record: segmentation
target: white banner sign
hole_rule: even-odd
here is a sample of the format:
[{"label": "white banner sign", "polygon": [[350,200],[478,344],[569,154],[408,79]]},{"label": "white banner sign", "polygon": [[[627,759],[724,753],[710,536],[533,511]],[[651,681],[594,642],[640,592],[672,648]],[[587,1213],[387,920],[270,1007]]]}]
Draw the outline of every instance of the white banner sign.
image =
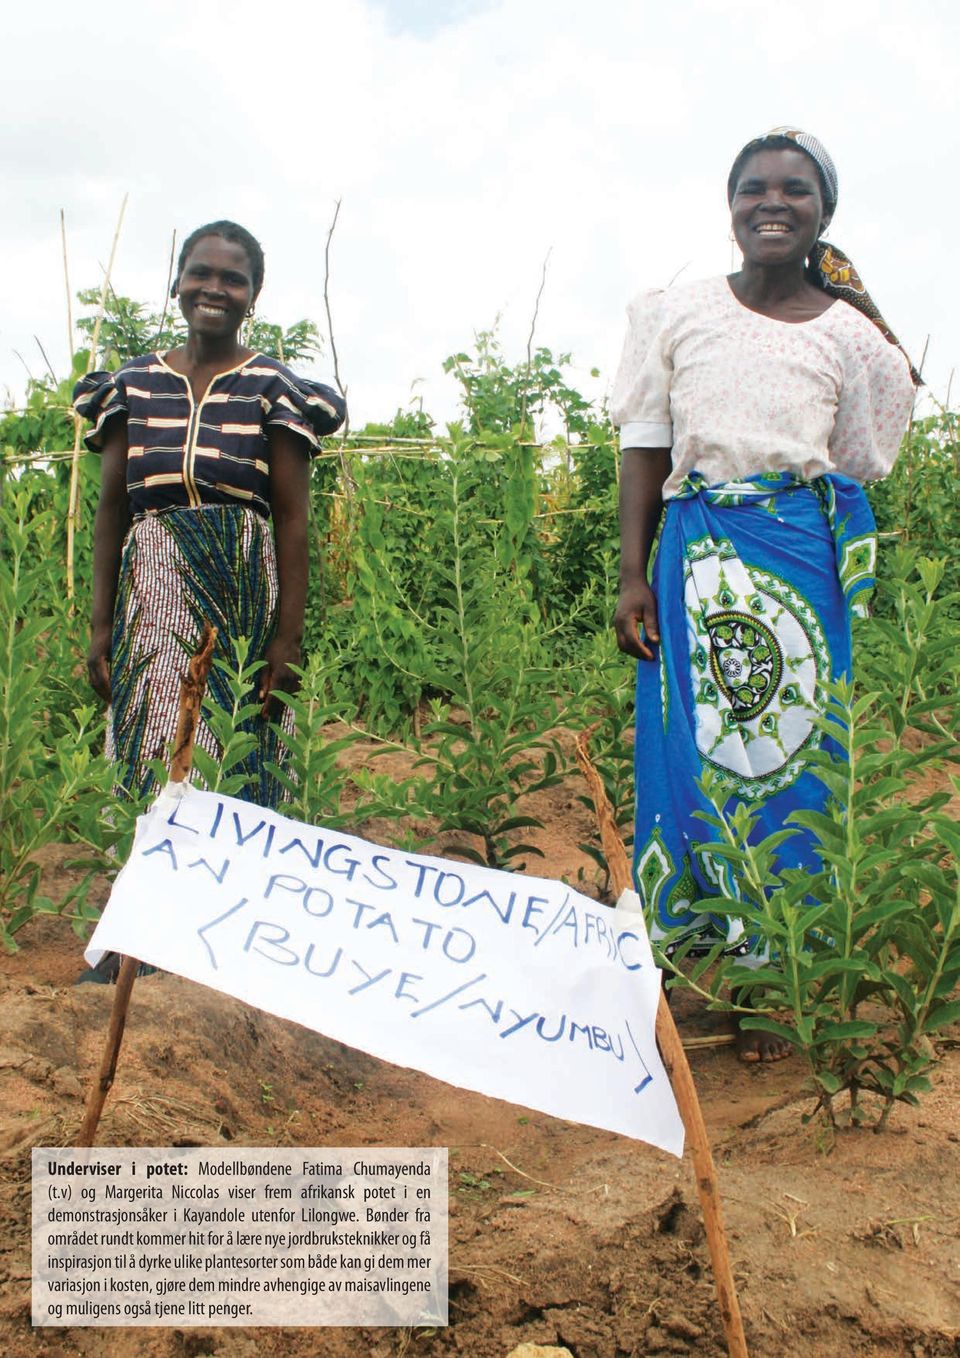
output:
[{"label": "white banner sign", "polygon": [[381,847],[346,834],[312,827],[233,798],[190,789],[181,797],[165,793],[140,821],[134,846],[85,954],[94,965],[106,949],[129,955],[229,994],[395,1064],[411,1067],[453,1084],[568,1119],[639,1138],[680,1156],[683,1127],[655,1045],[654,1029],[660,982],[640,915],[601,906],[560,883]]}]

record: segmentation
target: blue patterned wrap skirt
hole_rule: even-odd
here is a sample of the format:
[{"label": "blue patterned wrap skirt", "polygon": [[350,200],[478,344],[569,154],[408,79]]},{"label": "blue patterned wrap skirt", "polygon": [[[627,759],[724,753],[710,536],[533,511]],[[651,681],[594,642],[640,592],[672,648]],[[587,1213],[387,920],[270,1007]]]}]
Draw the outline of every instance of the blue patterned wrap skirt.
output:
[{"label": "blue patterned wrap skirt", "polygon": [[[836,474],[808,482],[787,474],[769,474],[709,487],[698,474],[687,478],[666,509],[652,576],[662,637],[653,662],[640,661],[637,674],[635,759],[636,807],[634,874],[653,938],[680,926],[713,942],[725,935],[731,952],[744,953],[752,948],[739,921],[709,916],[709,897],[737,895],[727,864],[703,847],[716,837],[714,829],[694,812],[712,810],[698,783],[705,769],[711,769],[728,795],[727,808],[747,802],[758,819],[751,837],[758,840],[790,826],[788,817],[797,809],[823,809],[826,787],[804,765],[808,750],[829,744],[815,721],[826,707],[828,681],[851,675],[851,616],[864,611],[874,580],[876,536],[872,511],[859,484]],[[820,868],[809,831],[796,830],[778,849],[778,867]]]}]

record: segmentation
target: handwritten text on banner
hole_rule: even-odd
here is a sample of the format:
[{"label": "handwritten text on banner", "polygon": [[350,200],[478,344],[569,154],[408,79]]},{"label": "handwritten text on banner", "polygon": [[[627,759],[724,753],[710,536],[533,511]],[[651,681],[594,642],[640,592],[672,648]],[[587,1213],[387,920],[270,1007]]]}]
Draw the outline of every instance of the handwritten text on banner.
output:
[{"label": "handwritten text on banner", "polygon": [[188,789],[182,797],[166,793],[140,821],[134,846],[86,952],[91,963],[111,949],[200,982],[398,1065],[411,1067],[454,1084],[568,1119],[626,1134],[680,1155],[684,1131],[656,1049],[653,1030],[660,983],[640,916],[611,911],[560,883],[381,847],[355,837],[306,825],[229,797]]}]

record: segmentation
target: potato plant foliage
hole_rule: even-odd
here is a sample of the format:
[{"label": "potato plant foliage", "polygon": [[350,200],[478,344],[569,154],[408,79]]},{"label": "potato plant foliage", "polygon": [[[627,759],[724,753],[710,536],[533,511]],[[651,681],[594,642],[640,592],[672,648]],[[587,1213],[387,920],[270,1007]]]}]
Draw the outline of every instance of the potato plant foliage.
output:
[{"label": "potato plant foliage", "polygon": [[[394,843],[443,849],[496,867],[521,868],[539,855],[530,795],[575,774],[559,731],[592,728],[591,745],[627,843],[632,817],[632,666],[615,651],[610,630],[617,576],[617,452],[609,420],[572,388],[569,356],[541,348],[512,368],[489,330],[444,365],[460,384],[464,420],[441,435],[421,408],[327,444],[312,480],[312,580],[302,681],[284,780],[292,816],[333,826],[392,825]],[[874,617],[857,626],[857,690],[836,685],[824,724],[847,758],[814,752],[810,764],[831,795],[825,814],[798,813],[783,835],[805,826],[819,845],[812,874],[775,870],[776,837],[756,843],[749,806],[712,807],[712,850],[733,866],[736,892],[712,908],[741,915],[771,955],[759,970],[712,958],[685,961],[683,944],[665,962],[676,979],[728,1008],[732,991],[749,1024],[782,1033],[804,1053],[821,1106],[836,1119],[845,1097],[854,1120],[883,1124],[896,1101],[914,1102],[928,1086],[936,1036],[960,1017],[960,881],[956,867],[960,835],[948,804],[957,745],[960,654],[960,554],[953,508],[960,498],[957,416],[943,410],[914,424],[894,474],[870,491],[881,533],[880,590]],[[67,382],[31,382],[24,407],[0,414],[0,942],[15,950],[19,929],[38,912],[59,912],[85,934],[102,904],[102,874],[113,875],[128,850],[137,806],[114,795],[110,768],[102,757],[103,719],[84,680],[93,512],[99,479],[95,457],[82,457],[75,562],[77,598],[65,599],[67,491],[74,432]],[[196,760],[197,780],[228,793],[238,791],[248,738],[236,729],[256,662],[241,641],[229,671],[236,711],[212,714],[223,755]],[[114,367],[156,337],[176,339],[169,320],[126,298],[114,298],[96,365]],[[295,361],[317,348],[316,329],[303,322],[286,330],[263,323],[258,342]],[[70,845],[73,885],[61,900],[40,892],[44,850],[53,842]],[[536,442],[533,423],[547,415],[566,432],[554,445]],[[596,863],[595,889],[606,887],[606,867],[598,840],[582,846]]]}]

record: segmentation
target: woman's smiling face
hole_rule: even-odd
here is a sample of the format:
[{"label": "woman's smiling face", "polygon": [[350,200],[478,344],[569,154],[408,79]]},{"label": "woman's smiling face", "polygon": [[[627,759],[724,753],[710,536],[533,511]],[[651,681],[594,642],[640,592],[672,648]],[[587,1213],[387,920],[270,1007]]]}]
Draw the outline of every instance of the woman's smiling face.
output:
[{"label": "woman's smiling face", "polygon": [[830,219],[825,219],[820,181],[815,163],[804,151],[790,149],[759,150],[749,158],[742,167],[731,204],[732,224],[735,238],[747,262],[763,265],[787,264],[805,259]]},{"label": "woman's smiling face", "polygon": [[181,310],[191,332],[217,337],[237,333],[255,297],[250,262],[244,247],[217,235],[202,236],[189,253],[178,280],[178,292]]}]

